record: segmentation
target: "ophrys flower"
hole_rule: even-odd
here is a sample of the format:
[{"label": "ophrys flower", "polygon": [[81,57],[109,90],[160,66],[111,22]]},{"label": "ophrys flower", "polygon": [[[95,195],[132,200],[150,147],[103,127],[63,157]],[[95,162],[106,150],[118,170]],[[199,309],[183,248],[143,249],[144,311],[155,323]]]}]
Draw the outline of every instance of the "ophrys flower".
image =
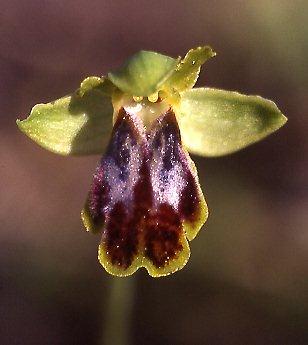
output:
[{"label": "ophrys flower", "polygon": [[105,152],[96,170],[85,207],[82,212],[82,219],[87,230],[102,233],[102,240],[99,249],[99,260],[109,273],[120,276],[130,275],[140,267],[145,267],[151,276],[167,275],[181,269],[187,262],[190,252],[187,240],[193,240],[207,218],[208,210],[199,184],[196,167],[189,156],[188,151],[204,156],[217,156],[233,152],[261,139],[283,125],[286,120],[274,103],[257,96],[246,96],[238,93],[208,88],[193,88],[197,79],[201,65],[209,58],[216,54],[207,46],[190,50],[183,60],[173,58],[153,52],[141,51],[128,60],[121,69],[104,77],[89,77],[82,82],[80,88],[72,95],[51,103],[35,106],[27,120],[17,122],[20,129],[43,147],[60,154],[87,154]]}]

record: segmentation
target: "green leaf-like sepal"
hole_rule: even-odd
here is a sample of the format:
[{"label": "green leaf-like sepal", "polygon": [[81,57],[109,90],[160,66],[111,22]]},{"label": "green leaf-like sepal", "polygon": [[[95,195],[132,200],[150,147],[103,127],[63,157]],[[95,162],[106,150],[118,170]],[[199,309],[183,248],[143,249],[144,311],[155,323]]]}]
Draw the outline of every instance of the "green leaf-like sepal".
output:
[{"label": "green leaf-like sepal", "polygon": [[204,156],[220,156],[234,152],[262,139],[278,129],[285,124],[287,120],[274,103],[259,96],[247,96],[240,93],[209,88],[198,88],[186,91],[181,94],[181,102],[177,109],[177,117],[181,131],[182,139],[184,144],[190,152]]},{"label": "green leaf-like sepal", "polygon": [[109,139],[112,128],[112,121],[113,109],[110,96],[108,96],[108,87],[105,87],[102,79],[97,77],[90,77],[81,83],[81,87],[74,94],[59,99],[53,102],[34,106],[28,118],[22,121],[17,119],[17,124],[20,130],[37,143],[43,147],[53,152],[64,155],[73,155],[96,154],[102,153]]},{"label": "green leaf-like sepal", "polygon": [[118,70],[108,74],[108,78],[123,92],[133,96],[148,96],[159,90],[160,86],[167,80],[174,71],[178,63],[178,60],[155,52],[147,51],[140,51],[134,55]]},{"label": "green leaf-like sepal", "polygon": [[200,71],[201,65],[205,63],[209,59],[217,54],[208,46],[202,46],[189,50],[184,59],[180,61],[175,71],[167,81],[166,84],[167,87],[173,88],[180,92],[190,89],[194,86],[198,78]]}]

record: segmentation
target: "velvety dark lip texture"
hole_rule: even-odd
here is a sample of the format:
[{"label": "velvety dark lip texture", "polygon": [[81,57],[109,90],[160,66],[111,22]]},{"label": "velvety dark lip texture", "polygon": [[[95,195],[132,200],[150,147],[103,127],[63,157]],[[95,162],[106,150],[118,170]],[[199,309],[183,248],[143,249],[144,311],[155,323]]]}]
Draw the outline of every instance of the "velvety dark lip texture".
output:
[{"label": "velvety dark lip texture", "polygon": [[166,268],[171,262],[178,259],[187,243],[183,223],[198,223],[202,201],[196,175],[192,171],[188,156],[182,147],[180,133],[174,112],[170,109],[155,120],[150,128],[146,130],[139,118],[121,108],[118,115],[107,150],[96,170],[86,204],[85,211],[90,219],[93,228],[103,232],[102,237],[101,250],[105,252],[105,257],[109,265],[114,266],[124,271],[130,268],[137,256],[144,258],[139,265],[147,267],[147,262],[158,270]]}]

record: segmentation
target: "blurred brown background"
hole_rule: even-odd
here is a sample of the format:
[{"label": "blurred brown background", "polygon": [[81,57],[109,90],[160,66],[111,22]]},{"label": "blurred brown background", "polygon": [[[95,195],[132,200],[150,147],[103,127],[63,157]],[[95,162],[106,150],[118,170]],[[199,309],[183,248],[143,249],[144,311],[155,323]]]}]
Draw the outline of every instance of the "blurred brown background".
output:
[{"label": "blurred brown background", "polygon": [[[278,344],[289,345],[308,344],[308,194],[307,183],[308,77],[306,64],[308,56],[308,2],[303,0],[193,1],[74,1],[13,0],[0,2],[0,193],[1,241],[0,262],[0,344],[54,344],[117,344],[109,335],[111,290],[114,280],[97,263],[97,246],[100,238],[84,232],[79,217],[98,157],[66,158],[47,152],[33,143],[16,129],[15,118],[25,118],[34,104],[53,100],[74,90],[86,75],[101,75],[118,66],[131,54],[141,49],[158,51],[172,56],[183,55],[189,48],[202,44],[210,44],[219,54],[205,65],[198,84],[256,94],[274,100],[289,119],[286,126],[264,141],[230,156],[214,159],[195,158],[210,210],[210,217],[205,227],[191,244],[192,255],[188,264],[182,271],[166,278],[152,279],[142,269],[124,283],[124,299],[126,283],[133,283],[134,288],[131,312],[126,322],[128,344]],[[114,318],[124,310],[118,299],[113,307]]]}]

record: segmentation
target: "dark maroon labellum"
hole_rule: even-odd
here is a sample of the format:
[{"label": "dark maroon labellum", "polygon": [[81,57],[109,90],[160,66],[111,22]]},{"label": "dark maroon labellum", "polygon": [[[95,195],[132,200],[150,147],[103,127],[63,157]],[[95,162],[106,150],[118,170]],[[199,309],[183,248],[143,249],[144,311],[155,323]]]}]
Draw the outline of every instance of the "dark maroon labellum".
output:
[{"label": "dark maroon labellum", "polygon": [[122,108],[119,112],[107,150],[95,172],[91,188],[85,210],[90,218],[94,230],[103,229],[102,247],[105,252],[108,263],[120,269],[125,270],[131,266],[137,256],[144,258],[158,269],[165,267],[178,257],[186,244],[183,223],[195,223],[200,215],[200,192],[197,179],[191,168],[189,158],[187,154],[182,147],[179,128],[174,114],[171,109],[154,121],[150,129],[146,130],[141,121],[136,115],[128,113]]}]

